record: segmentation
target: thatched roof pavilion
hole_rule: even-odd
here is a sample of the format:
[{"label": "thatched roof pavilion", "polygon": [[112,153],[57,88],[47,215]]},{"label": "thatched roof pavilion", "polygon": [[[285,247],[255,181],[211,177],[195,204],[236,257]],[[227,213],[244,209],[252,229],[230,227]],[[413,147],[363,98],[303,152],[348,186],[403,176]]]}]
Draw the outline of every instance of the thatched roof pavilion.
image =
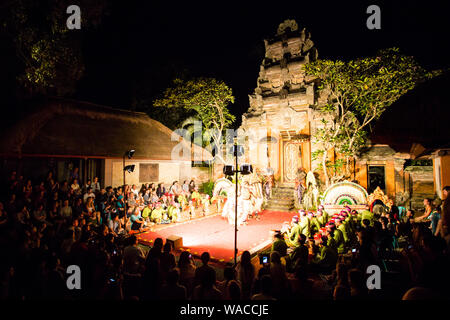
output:
[{"label": "thatched roof pavilion", "polygon": [[[102,158],[121,158],[126,150],[136,149],[135,158],[158,160],[170,160],[173,148],[180,142],[190,147],[190,143],[159,122],[152,119],[145,113],[128,111],[97,105],[91,103],[69,100],[51,99],[35,104],[31,112],[7,131],[0,142],[0,153],[4,156],[60,156]],[[192,155],[197,154],[196,160],[210,160],[212,155],[202,148],[194,145]],[[184,160],[194,160],[188,155],[182,155]],[[204,159],[198,157],[203,154]]]}]

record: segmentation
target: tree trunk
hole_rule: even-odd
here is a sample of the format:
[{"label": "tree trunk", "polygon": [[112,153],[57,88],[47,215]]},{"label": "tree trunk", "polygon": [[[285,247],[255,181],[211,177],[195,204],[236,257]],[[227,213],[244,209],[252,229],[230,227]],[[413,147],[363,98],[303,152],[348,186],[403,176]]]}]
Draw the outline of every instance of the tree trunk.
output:
[{"label": "tree trunk", "polygon": [[350,176],[351,178],[350,163],[350,158],[348,155],[346,158],[346,164],[345,175],[345,179],[349,179]]},{"label": "tree trunk", "polygon": [[327,150],[325,149],[323,154],[322,157],[322,165],[325,179],[326,187],[327,188],[329,187],[329,183],[330,183],[328,174],[326,165],[327,155]]}]

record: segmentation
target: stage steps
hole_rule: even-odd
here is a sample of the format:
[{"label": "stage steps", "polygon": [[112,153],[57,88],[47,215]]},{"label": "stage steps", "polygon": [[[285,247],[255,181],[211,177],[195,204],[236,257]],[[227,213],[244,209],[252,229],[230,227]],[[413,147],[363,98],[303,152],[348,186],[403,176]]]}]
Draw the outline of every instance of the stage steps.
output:
[{"label": "stage steps", "polygon": [[280,184],[272,189],[272,197],[268,201],[265,207],[266,210],[283,211],[293,211],[295,204],[295,199],[294,186],[290,184]]}]

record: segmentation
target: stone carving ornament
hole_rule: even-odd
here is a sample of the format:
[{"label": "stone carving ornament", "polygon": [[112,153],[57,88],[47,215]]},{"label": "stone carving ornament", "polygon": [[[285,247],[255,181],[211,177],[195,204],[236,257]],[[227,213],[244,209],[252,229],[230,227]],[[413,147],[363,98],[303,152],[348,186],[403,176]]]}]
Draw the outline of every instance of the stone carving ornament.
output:
[{"label": "stone carving ornament", "polygon": [[279,26],[277,30],[277,35],[280,35],[284,34],[287,28],[290,28],[291,31],[297,31],[298,29],[298,25],[296,21],[291,19],[292,20],[286,20],[282,23]]},{"label": "stone carving ornament", "polygon": [[297,171],[300,165],[299,164],[299,145],[294,143],[288,143],[285,147],[285,179],[288,181],[293,181],[296,179],[297,175]]}]

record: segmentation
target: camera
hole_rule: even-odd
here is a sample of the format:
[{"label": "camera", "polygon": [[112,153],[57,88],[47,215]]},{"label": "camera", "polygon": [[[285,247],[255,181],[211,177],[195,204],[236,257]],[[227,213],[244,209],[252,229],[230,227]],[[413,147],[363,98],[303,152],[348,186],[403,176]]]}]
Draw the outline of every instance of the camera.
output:
[{"label": "camera", "polygon": [[261,254],[259,258],[260,258],[260,263],[261,265],[269,263],[269,255],[267,254]]}]

